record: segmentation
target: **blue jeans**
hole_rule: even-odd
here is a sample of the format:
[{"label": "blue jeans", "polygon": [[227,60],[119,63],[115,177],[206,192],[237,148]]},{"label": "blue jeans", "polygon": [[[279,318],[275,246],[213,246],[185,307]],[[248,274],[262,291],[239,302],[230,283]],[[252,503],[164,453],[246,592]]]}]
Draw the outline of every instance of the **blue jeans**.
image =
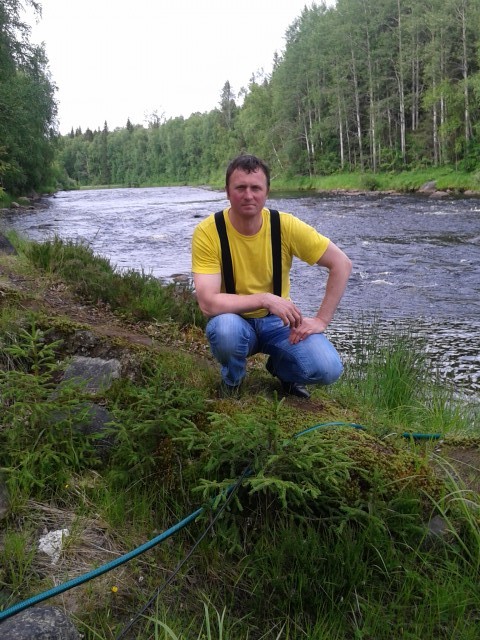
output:
[{"label": "blue jeans", "polygon": [[336,350],[324,334],[314,334],[296,344],[291,344],[288,339],[290,331],[289,326],[285,326],[279,317],[271,314],[261,318],[246,319],[236,314],[227,313],[210,318],[206,328],[206,334],[212,353],[221,366],[221,376],[226,385],[235,386],[240,384],[246,373],[246,358],[256,353],[264,353],[269,355],[268,370],[283,381],[304,384],[316,384],[327,385],[336,381],[342,373],[343,366]]}]

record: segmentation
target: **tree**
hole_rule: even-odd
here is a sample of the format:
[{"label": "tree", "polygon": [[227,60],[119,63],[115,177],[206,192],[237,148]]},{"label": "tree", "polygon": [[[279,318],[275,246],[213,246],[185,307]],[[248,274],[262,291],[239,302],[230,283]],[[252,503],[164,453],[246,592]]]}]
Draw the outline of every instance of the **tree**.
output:
[{"label": "tree", "polygon": [[[53,146],[56,135],[56,103],[54,97],[56,89],[47,70],[47,61],[43,47],[31,45],[29,41],[30,28],[21,20],[20,13],[23,8],[22,2],[15,0],[2,0],[0,7],[0,138],[4,150],[5,162],[1,177],[3,186],[12,193],[23,192],[48,184],[52,179]],[[30,5],[38,14],[40,10],[39,3],[27,0],[26,4]]]},{"label": "tree", "polygon": [[233,127],[233,123],[235,115],[237,111],[237,106],[235,102],[235,95],[233,91],[229,81],[227,80],[224,85],[221,94],[220,104],[220,108],[223,118],[225,126],[230,131]]}]

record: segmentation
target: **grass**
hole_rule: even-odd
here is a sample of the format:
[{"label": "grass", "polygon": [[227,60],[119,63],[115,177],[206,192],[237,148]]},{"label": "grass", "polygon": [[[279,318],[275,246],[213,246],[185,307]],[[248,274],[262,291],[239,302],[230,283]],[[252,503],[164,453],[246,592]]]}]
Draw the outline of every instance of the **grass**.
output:
[{"label": "grass", "polygon": [[113,310],[120,311],[125,317],[135,320],[166,320],[174,318],[180,326],[188,324],[203,323],[203,319],[190,292],[183,287],[175,285],[162,286],[158,279],[148,274],[131,270],[121,273],[112,266],[108,259],[95,255],[88,245],[55,238],[40,244],[31,243],[26,250],[27,256],[33,265],[68,282],[77,294],[94,303],[100,301],[108,304]]},{"label": "grass", "polygon": [[[438,190],[449,190],[460,193],[470,190],[480,192],[480,176],[478,171],[469,172],[456,169],[452,166],[420,167],[416,169],[372,172],[338,172],[327,175],[304,176],[296,175],[291,176],[283,175],[276,175],[272,181],[272,192],[281,191],[302,191],[307,190],[332,191],[393,191],[403,193],[415,192],[424,184],[431,181],[435,181]],[[201,185],[207,184],[213,189],[224,190],[224,175],[219,172],[202,180],[198,179],[188,184]],[[152,187],[175,186],[186,183],[167,183],[161,180],[151,180],[134,186]],[[81,189],[105,189],[126,187],[131,185],[94,185],[78,187]]]},{"label": "grass", "polygon": [[[114,445],[107,460],[97,459],[95,445],[76,430],[77,410],[86,399],[80,386],[53,396],[67,351],[58,334],[63,324],[41,311],[28,311],[28,295],[41,302],[38,291],[12,298],[0,308],[1,345],[0,376],[0,464],[10,492],[10,514],[0,525],[0,583],[6,607],[134,549],[205,504],[205,514],[164,543],[119,568],[52,600],[51,604],[65,607],[86,639],[113,640],[167,580],[211,522],[211,505],[222,504],[223,493],[248,465],[252,469],[235,498],[153,606],[136,621],[128,637],[141,639],[221,640],[362,640],[477,638],[479,621],[480,505],[478,493],[463,478],[460,467],[443,454],[449,440],[478,452],[478,406],[465,407],[431,375],[421,346],[408,332],[382,336],[359,332],[359,344],[343,378],[333,387],[314,391],[311,404],[279,399],[261,359],[253,360],[243,396],[232,401],[217,398],[217,379],[204,346],[190,291],[166,287],[143,274],[119,274],[86,247],[56,240],[41,246],[18,242],[19,262],[25,274],[27,257],[42,289],[48,279],[63,279],[82,298],[95,302],[99,297],[120,316],[136,320],[136,330],[171,332],[172,347],[167,340],[148,348],[111,344],[112,352],[135,365],[108,390],[94,398],[111,412]],[[47,563],[35,546],[38,531],[66,528],[73,532],[57,567]],[[442,434],[442,441],[416,443],[399,436],[408,430]],[[444,534],[431,534],[427,523],[435,516],[442,519]],[[366,430],[323,424],[329,422],[362,423]],[[76,325],[65,322],[65,340]],[[293,435],[319,425],[296,439]]]},{"label": "grass", "polygon": [[321,191],[392,191],[408,193],[417,191],[423,184],[435,180],[437,189],[463,192],[469,190],[480,191],[480,177],[478,172],[468,172],[455,170],[451,167],[431,167],[405,171],[379,172],[378,173],[364,172],[337,173],[323,176],[294,176],[287,178],[280,176],[272,182],[272,191],[285,190],[309,190],[313,189]]}]

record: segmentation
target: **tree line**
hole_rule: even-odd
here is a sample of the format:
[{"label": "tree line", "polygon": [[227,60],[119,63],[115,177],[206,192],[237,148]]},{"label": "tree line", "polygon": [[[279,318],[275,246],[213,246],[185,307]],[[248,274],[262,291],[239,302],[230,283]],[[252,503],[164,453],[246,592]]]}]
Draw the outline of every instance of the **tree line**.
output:
[{"label": "tree line", "polygon": [[[236,92],[227,80],[224,84],[217,107],[208,112],[167,119],[155,112],[142,124],[132,124],[110,131],[106,120],[103,129],[72,130],[68,136],[58,136],[56,158],[63,186],[110,184],[133,185],[211,182],[220,180],[227,160],[243,150],[260,155],[269,163],[275,174],[312,176],[351,171],[393,171],[451,164],[466,171],[475,170],[480,154],[480,4],[478,0],[337,0],[335,7],[312,3],[288,28],[283,52],[274,54],[272,73],[253,75],[248,86]],[[50,128],[55,107],[51,100],[52,85],[42,68],[40,51],[32,49],[28,64],[13,55],[9,83],[33,82],[32,60],[36,60],[37,77],[41,82],[33,85],[38,92],[42,86],[45,109],[38,112],[37,122],[43,132],[38,149],[52,153]],[[0,97],[0,146],[5,149],[3,105]],[[29,160],[41,171],[40,155],[28,153]],[[25,183],[39,179],[24,171]],[[9,0],[2,3],[11,10],[19,3]],[[6,185],[7,175],[4,165],[0,172]],[[19,136],[17,146],[28,149]],[[10,139],[19,128],[12,124]],[[13,169],[7,174],[12,185]]]},{"label": "tree line", "polygon": [[128,124],[110,133],[106,124],[103,131],[73,132],[63,140],[61,159],[69,177],[81,184],[110,183],[122,184],[184,182],[212,179],[231,157],[244,149],[264,157],[276,172],[285,175],[323,175],[340,171],[386,171],[452,164],[467,170],[475,169],[479,156],[480,71],[479,66],[480,3],[476,0],[338,0],[334,8],[314,4],[303,12],[287,30],[285,52],[274,57],[273,72],[267,77],[253,76],[248,87],[236,95],[227,81],[223,88],[218,107],[210,112],[165,120],[155,117],[145,126]]},{"label": "tree line", "polygon": [[45,185],[52,184],[55,144],[58,134],[56,120],[57,107],[55,99],[55,86],[48,72],[48,63],[43,46],[32,45],[29,40],[30,28],[21,18],[24,6],[30,6],[35,13],[40,16],[41,8],[39,3],[32,0],[0,0],[0,198],[4,191],[11,193],[27,193]]}]

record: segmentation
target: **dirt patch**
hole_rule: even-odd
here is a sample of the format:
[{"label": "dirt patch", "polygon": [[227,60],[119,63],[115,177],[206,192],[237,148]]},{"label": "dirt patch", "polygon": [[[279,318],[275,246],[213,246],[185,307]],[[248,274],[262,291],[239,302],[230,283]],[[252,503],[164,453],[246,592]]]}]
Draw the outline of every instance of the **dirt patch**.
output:
[{"label": "dirt patch", "polygon": [[130,325],[111,311],[108,306],[101,302],[94,305],[85,303],[77,298],[63,282],[49,282],[39,276],[32,277],[20,275],[12,271],[3,265],[0,265],[0,301],[16,296],[19,306],[25,309],[44,313],[56,318],[67,317],[73,323],[77,323],[95,331],[98,335],[109,338],[119,338],[131,343],[153,346],[155,341],[152,337],[146,334],[145,328],[140,325]]}]

